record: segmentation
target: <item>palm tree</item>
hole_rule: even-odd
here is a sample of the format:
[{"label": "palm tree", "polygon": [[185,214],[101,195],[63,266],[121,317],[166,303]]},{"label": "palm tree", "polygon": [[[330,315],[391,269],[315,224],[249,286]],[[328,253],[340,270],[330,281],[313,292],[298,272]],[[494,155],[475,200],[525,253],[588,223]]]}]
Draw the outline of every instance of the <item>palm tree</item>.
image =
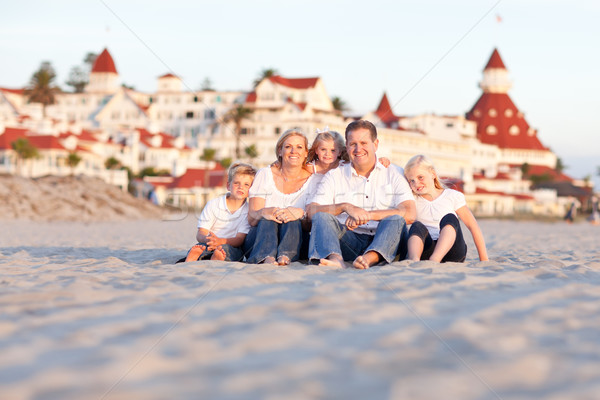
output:
[{"label": "palm tree", "polygon": [[39,153],[37,148],[30,143],[28,139],[24,138],[19,138],[11,143],[11,147],[15,152],[17,156],[17,170],[19,175],[22,175],[22,164],[24,160],[26,160],[39,157]]},{"label": "palm tree", "polygon": [[562,160],[559,156],[556,161],[555,171],[559,174],[561,174],[567,167],[562,161]]},{"label": "palm tree", "polygon": [[56,74],[53,68],[49,62],[42,62],[40,67],[32,76],[30,80],[30,85],[26,91],[26,93],[30,102],[34,102],[41,103],[43,107],[43,116],[46,117],[46,106],[55,103],[55,94],[60,92],[60,88],[52,83],[56,79]]},{"label": "palm tree", "polygon": [[331,101],[334,109],[341,112],[347,111],[350,109],[349,108],[344,100],[337,96],[335,96],[331,98]]},{"label": "palm tree", "polygon": [[71,175],[74,175],[74,171],[75,169],[82,159],[76,152],[70,152],[66,160],[67,164],[71,169]]},{"label": "palm tree", "polygon": [[240,149],[241,135],[242,128],[241,127],[243,120],[248,119],[254,111],[253,109],[246,107],[242,105],[238,105],[238,106],[228,111],[223,118],[223,123],[228,123],[232,122],[235,126],[235,133],[236,142],[235,151],[236,159],[240,159],[241,155]]},{"label": "palm tree", "polygon": [[276,69],[272,68],[266,68],[261,71],[258,77],[254,80],[253,85],[253,87],[255,87],[263,80],[267,78],[269,78],[273,76],[279,75],[279,73]]}]

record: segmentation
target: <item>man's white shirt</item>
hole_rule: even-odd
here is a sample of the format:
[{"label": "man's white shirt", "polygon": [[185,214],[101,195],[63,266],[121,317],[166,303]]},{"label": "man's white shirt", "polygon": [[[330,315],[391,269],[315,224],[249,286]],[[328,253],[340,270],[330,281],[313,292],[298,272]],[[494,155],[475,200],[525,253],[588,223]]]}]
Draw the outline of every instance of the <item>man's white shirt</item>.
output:
[{"label": "man's white shirt", "polygon": [[[395,208],[404,201],[415,201],[412,192],[404,176],[401,168],[391,165],[387,168],[377,161],[375,167],[368,178],[358,175],[351,163],[344,164],[335,169],[331,170],[324,176],[310,202],[325,205],[348,203],[369,211],[390,209]],[[357,233],[375,235],[379,221],[371,221],[358,227],[353,231]],[[348,216],[345,212],[337,216],[339,223],[344,224]]]}]

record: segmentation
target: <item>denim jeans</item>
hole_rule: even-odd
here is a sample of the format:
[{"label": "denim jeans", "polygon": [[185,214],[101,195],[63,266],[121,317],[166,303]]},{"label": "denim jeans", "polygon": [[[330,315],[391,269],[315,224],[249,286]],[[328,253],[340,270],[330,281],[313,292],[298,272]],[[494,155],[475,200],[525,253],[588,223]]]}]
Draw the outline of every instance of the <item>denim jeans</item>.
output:
[{"label": "denim jeans", "polygon": [[314,215],[312,221],[312,227],[309,248],[309,260],[319,260],[333,254],[341,255],[345,261],[353,261],[359,256],[369,251],[375,251],[388,263],[392,262],[396,256],[402,235],[406,225],[403,217],[396,215],[389,216],[379,222],[375,235],[359,234],[347,229],[345,225],[340,224],[335,215],[320,212]]},{"label": "denim jeans", "polygon": [[287,256],[292,262],[298,260],[303,236],[302,226],[300,220],[293,221],[286,223],[280,223],[262,218],[258,223],[257,226],[252,228],[246,237],[244,248],[248,263],[261,263],[268,257],[277,258],[281,256]]},{"label": "denim jeans", "polygon": [[[241,247],[234,247],[228,244],[223,244],[225,245],[221,245],[222,249],[226,252],[226,261],[241,261],[243,257],[243,251]],[[210,259],[214,251],[205,250],[200,256],[197,260],[203,260]],[[197,245],[204,245],[206,248],[209,245],[200,241]],[[189,255],[189,250],[188,253]]]}]

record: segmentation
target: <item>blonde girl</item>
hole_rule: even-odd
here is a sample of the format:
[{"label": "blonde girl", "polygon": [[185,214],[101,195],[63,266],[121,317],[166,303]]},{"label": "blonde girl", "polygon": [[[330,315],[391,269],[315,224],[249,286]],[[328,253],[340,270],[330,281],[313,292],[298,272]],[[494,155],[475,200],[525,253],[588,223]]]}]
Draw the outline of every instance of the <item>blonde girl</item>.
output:
[{"label": "blonde girl", "polygon": [[412,225],[409,231],[408,246],[408,259],[415,261],[427,259],[438,262],[462,262],[466,259],[467,247],[461,229],[459,218],[471,232],[476,247],[481,261],[488,260],[484,237],[474,216],[466,204],[464,195],[460,192],[445,187],[440,180],[432,163],[423,155],[416,155],[409,160],[404,169],[405,176],[415,196],[417,212],[417,219]]}]

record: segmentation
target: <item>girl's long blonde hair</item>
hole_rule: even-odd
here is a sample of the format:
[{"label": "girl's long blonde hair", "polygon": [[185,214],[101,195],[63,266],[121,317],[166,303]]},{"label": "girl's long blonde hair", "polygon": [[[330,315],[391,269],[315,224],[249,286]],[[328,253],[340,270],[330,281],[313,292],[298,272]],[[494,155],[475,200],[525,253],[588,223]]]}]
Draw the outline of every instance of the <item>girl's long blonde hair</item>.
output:
[{"label": "girl's long blonde hair", "polygon": [[421,167],[425,169],[434,174],[434,185],[436,189],[445,189],[446,185],[441,181],[435,168],[433,164],[427,156],[423,155],[415,155],[405,164],[404,171],[405,175],[410,170],[416,167]]}]

